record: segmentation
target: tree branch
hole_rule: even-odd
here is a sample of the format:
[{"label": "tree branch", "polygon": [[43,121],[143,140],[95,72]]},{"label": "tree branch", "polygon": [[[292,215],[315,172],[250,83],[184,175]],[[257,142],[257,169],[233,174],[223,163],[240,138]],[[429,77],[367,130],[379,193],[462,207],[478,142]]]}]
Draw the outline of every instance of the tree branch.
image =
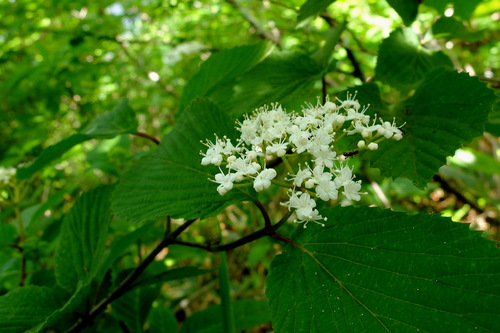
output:
[{"label": "tree branch", "polygon": [[105,310],[110,303],[125,294],[133,283],[153,261],[156,256],[165,248],[174,243],[176,238],[196,220],[188,220],[173,232],[167,235],[143,261],[112,291],[109,295],[93,308],[85,318],[85,320],[79,319],[67,332],[79,332],[91,324],[94,319],[102,312]]},{"label": "tree branch", "polygon": [[248,11],[243,8],[234,0],[225,0],[233,7],[242,15],[245,20],[249,22],[251,26],[255,29],[256,33],[263,39],[270,41],[282,49],[283,46],[279,38],[275,36],[270,32],[263,29],[258,22],[255,17],[251,15]]}]

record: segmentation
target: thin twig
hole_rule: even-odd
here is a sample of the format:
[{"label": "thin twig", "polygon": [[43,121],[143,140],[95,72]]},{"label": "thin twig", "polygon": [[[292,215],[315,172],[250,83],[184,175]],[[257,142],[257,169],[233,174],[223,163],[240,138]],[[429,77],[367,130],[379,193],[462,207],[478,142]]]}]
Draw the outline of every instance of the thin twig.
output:
[{"label": "thin twig", "polygon": [[249,22],[251,26],[255,29],[256,33],[262,38],[270,41],[282,49],[283,45],[279,39],[280,38],[275,36],[271,33],[262,28],[254,16],[251,15],[248,11],[243,8],[234,0],[225,0],[233,7],[242,15],[245,20]]},{"label": "thin twig", "polygon": [[133,135],[146,138],[153,142],[157,145],[161,144],[160,143],[160,141],[154,137],[151,136],[145,133],[139,132],[135,132],[137,133],[130,133]]}]

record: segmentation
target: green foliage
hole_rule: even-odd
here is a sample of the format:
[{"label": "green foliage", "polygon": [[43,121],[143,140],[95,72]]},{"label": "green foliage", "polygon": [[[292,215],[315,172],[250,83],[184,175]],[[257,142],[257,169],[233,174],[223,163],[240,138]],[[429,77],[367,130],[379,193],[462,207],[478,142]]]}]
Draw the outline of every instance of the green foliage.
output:
[{"label": "green foliage", "polygon": [[298,17],[297,21],[299,25],[306,20],[318,16],[321,12],[325,11],[328,6],[335,0],[307,0],[300,8]]},{"label": "green foliage", "polygon": [[[233,302],[235,322],[237,331],[244,330],[267,322],[270,320],[269,307],[267,301],[245,300],[239,300]],[[187,319],[180,331],[182,333],[196,332],[201,333],[214,333],[223,331],[222,317],[223,315],[220,305],[214,305],[202,311],[198,312]]]},{"label": "green foliage", "polygon": [[418,12],[419,1],[391,0],[387,0],[388,2],[396,11],[403,20],[403,21],[406,26],[410,26],[412,22],[416,19]]},{"label": "green foliage", "polygon": [[181,112],[195,97],[208,97],[215,91],[225,83],[234,79],[242,75],[264,59],[270,51],[270,45],[266,43],[260,43],[253,45],[236,47],[232,49],[226,50],[216,54],[204,63],[202,65],[199,71],[186,85],[180,104]]},{"label": "green foliage", "polygon": [[497,286],[498,272],[496,268],[499,260],[498,251],[492,243],[482,238],[479,233],[469,231],[467,225],[453,223],[437,216],[429,215],[412,216],[369,208],[331,208],[322,212],[331,222],[323,229],[308,230],[299,228],[290,238],[291,242],[273,262],[267,281],[267,295],[270,300],[274,327],[277,332],[326,332],[331,330],[342,331],[382,332],[393,331],[403,332],[426,331],[440,332],[455,331],[496,331],[499,314],[494,305],[500,296]]},{"label": "green foliage", "polygon": [[381,144],[379,151],[367,153],[367,158],[373,162],[373,166],[379,168],[385,176],[410,178],[418,187],[425,187],[432,177],[445,162],[446,157],[450,155],[463,144],[482,134],[495,98],[494,94],[476,79],[453,71],[436,70],[429,73],[411,98],[398,106],[395,116],[405,122],[404,129],[406,133],[404,139],[396,144],[392,142]]},{"label": "green foliage", "polygon": [[111,220],[110,203],[110,196],[113,188],[109,186],[107,187],[99,188],[82,195],[65,217],[61,232],[61,239],[57,250],[56,259],[56,276],[58,284],[69,291],[74,291],[79,283],[89,284],[98,273],[101,268],[109,226]]},{"label": "green foliage", "polygon": [[131,170],[126,173],[117,187],[112,203],[113,208],[117,215],[135,222],[146,221],[150,219],[156,219],[166,215],[190,219],[197,218],[205,218],[215,214],[225,207],[236,202],[251,198],[247,193],[235,191],[222,197],[216,192],[216,185],[207,180],[217,173],[216,168],[209,173],[201,164],[201,158],[200,151],[206,148],[200,141],[215,136],[213,135],[232,137],[233,128],[230,119],[214,104],[203,98],[199,98],[194,100],[183,113],[174,129],[164,138],[156,151],[144,158]]},{"label": "green foliage", "polygon": [[[499,251],[490,239],[499,240],[500,195],[498,188],[500,115],[498,100],[496,14],[495,0],[280,1],[189,1],[55,2],[47,5],[28,0],[0,2],[3,28],[0,37],[0,211],[0,332],[206,332],[263,331],[290,332],[440,332],[499,331]],[[227,167],[200,165],[209,140],[226,137],[237,145],[237,129],[248,113],[277,101],[289,112],[300,113],[302,105],[347,99],[348,93],[368,108],[361,112],[401,126],[402,140],[377,140],[378,149],[370,151],[342,131],[335,138],[335,151],[362,184],[360,202],[344,199],[317,202],[317,210],[327,219],[325,227],[312,223],[296,226],[283,204],[291,171],[305,158],[287,153],[286,158],[262,159],[262,166],[275,169],[278,176],[266,191],[257,193],[250,184],[238,184],[222,197],[213,178]],[[484,235],[441,215],[472,223],[472,227],[488,231]],[[305,186],[293,190],[315,194]]]},{"label": "green foliage", "polygon": [[438,67],[452,68],[452,64],[448,57],[441,51],[436,52],[425,48],[420,43],[419,37],[409,28],[404,28],[393,31],[388,38],[384,40],[380,47],[376,70],[376,75],[377,79],[394,87],[400,90],[413,88],[420,83],[429,72]]},{"label": "green foliage", "polygon": [[5,295],[0,297],[0,326],[3,332],[12,333],[23,332],[43,321],[55,311],[63,304],[61,297],[61,293],[57,291],[46,287],[32,286],[27,287],[14,290]]}]

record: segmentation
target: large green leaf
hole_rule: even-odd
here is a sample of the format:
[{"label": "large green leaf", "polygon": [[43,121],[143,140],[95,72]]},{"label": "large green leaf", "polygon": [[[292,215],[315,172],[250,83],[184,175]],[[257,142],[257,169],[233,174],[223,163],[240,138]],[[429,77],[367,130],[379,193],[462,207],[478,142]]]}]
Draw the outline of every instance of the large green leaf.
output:
[{"label": "large green leaf", "polygon": [[386,0],[390,4],[403,20],[403,21],[406,26],[410,26],[417,16],[418,12],[419,1],[415,0]]},{"label": "large green leaf", "polygon": [[204,218],[212,215],[231,204],[251,197],[237,189],[230,191],[224,196],[220,196],[216,190],[217,185],[209,180],[214,178],[214,174],[220,171],[215,167],[202,166],[200,151],[206,151],[206,147],[199,141],[207,139],[214,140],[214,132],[220,137],[225,135],[229,138],[234,138],[234,122],[215,105],[206,99],[200,98],[194,100],[182,114],[176,126],[162,141],[157,150],[137,163],[122,177],[121,181],[117,186],[112,201],[112,206],[117,215],[129,220],[137,222],[152,219],[156,219],[169,215],[173,217],[190,219],[197,218]]},{"label": "large green leaf", "polygon": [[437,67],[441,67],[454,68],[448,57],[444,53],[430,50],[421,45],[419,38],[410,28],[396,29],[389,37],[382,42],[379,51],[376,68],[376,78],[400,90],[404,88],[412,88],[422,80],[428,72]]},{"label": "large green leaf", "polygon": [[500,269],[500,253],[494,243],[483,238],[479,232],[470,231],[467,224],[454,223],[437,215],[409,215],[373,208],[335,207],[320,212],[329,219],[326,227],[298,228],[291,237],[294,243],[287,245],[282,254],[274,258],[267,281],[267,295],[270,300],[273,324],[275,332],[498,332],[500,325]]},{"label": "large green leaf", "polygon": [[5,333],[16,333],[23,332],[37,325],[43,321],[64,304],[64,300],[61,297],[61,293],[55,290],[44,287],[34,286],[28,286],[13,290],[4,295],[0,296],[0,332]]},{"label": "large green leaf", "polygon": [[441,166],[445,164],[447,156],[451,156],[462,144],[470,142],[474,138],[482,135],[489,113],[496,98],[493,92],[476,78],[471,77],[467,74],[437,69],[428,74],[413,96],[399,107],[396,116],[398,124],[407,123],[403,128],[406,133],[401,141],[397,142],[390,140],[381,143],[378,150],[364,155],[371,161],[373,166],[380,169],[382,174],[386,176],[409,178],[419,187],[424,187]]},{"label": "large green leaf", "polygon": [[[249,300],[238,300],[233,302],[236,331],[241,331],[259,325],[264,324],[270,321],[270,316],[269,305],[267,301]],[[215,305],[203,310],[195,313],[185,321],[180,331],[182,333],[189,333],[193,332],[200,333],[218,333],[223,332],[223,328],[222,309],[220,305]]]},{"label": "large green leaf", "polygon": [[134,111],[130,107],[127,100],[124,98],[116,108],[109,112],[97,116],[95,120],[90,123],[81,133],[73,135],[45,149],[33,163],[25,167],[19,168],[16,175],[20,179],[27,179],[53,161],[60,157],[71,148],[81,143],[89,140],[93,138],[110,138],[120,134],[132,133],[137,130],[137,122]]},{"label": "large green leaf", "polygon": [[58,284],[69,291],[74,291],[79,283],[88,284],[94,276],[99,273],[102,264],[109,224],[111,219],[110,206],[110,197],[113,186],[104,186],[83,194],[77,201],[64,219],[59,244],[56,255],[56,266],[55,271]]},{"label": "large green leaf", "polygon": [[442,17],[432,24],[432,30],[433,34],[437,37],[456,38],[461,39],[468,42],[476,42],[482,38],[484,34],[483,31],[472,31],[462,22],[453,17]]},{"label": "large green leaf", "polygon": [[198,73],[192,77],[185,87],[180,103],[181,112],[196,97],[210,96],[213,91],[219,86],[243,74],[265,58],[270,50],[270,44],[266,43],[257,43],[259,44],[241,46],[219,52],[211,56],[207,61],[203,63]]},{"label": "large green leaf", "polygon": [[[299,109],[304,102],[313,100],[318,93],[312,90],[314,84],[327,71],[309,56],[303,54],[290,52],[274,53],[236,81],[232,81],[222,87],[211,97],[229,114],[239,115],[250,112],[263,105],[278,102],[288,109]],[[232,97],[228,96],[232,91]]]}]

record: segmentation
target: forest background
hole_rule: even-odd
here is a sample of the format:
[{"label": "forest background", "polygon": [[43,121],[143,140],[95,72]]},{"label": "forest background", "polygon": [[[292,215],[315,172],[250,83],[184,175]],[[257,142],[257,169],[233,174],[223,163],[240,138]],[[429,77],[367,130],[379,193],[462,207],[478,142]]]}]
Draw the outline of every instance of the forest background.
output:
[{"label": "forest background", "polygon": [[[68,1],[0,0],[0,12],[0,268],[0,327],[6,332],[80,330],[139,332],[214,332],[238,330],[287,332],[288,322],[272,300],[272,287],[266,298],[266,280],[274,260],[287,244],[274,237],[261,237],[226,248],[216,248],[251,235],[262,223],[261,208],[233,197],[196,216],[188,209],[173,207],[177,194],[163,195],[160,211],[144,197],[134,201],[119,193],[109,199],[116,183],[123,192],[147,170],[130,173],[157,150],[158,142],[179,139],[176,124],[186,125],[183,113],[192,112],[202,124],[209,115],[196,110],[197,104],[207,108],[212,104],[234,119],[265,104],[280,102],[289,110],[299,110],[304,103],[345,97],[348,90],[374,111],[397,119],[413,152],[423,151],[412,160],[393,155],[385,159],[374,153],[352,153],[350,160],[365,193],[359,202],[337,202],[345,206],[377,207],[411,215],[426,213],[469,224],[493,244],[500,238],[500,166],[499,155],[500,111],[498,104],[500,56],[500,8],[495,0],[427,0],[423,1],[373,0],[304,1],[241,0],[214,1]],[[283,193],[274,190],[259,197],[272,221],[282,218]],[[430,109],[436,100],[444,105],[441,116],[426,122],[410,114],[415,101]],[[175,245],[158,246],[171,227],[187,228],[182,219],[199,218]],[[89,223],[111,205],[112,222],[102,227]],[[68,231],[71,221],[88,232],[84,241]],[[295,240],[303,236],[291,236],[301,225],[284,224],[283,233]],[[494,330],[498,310],[483,322],[485,331]],[[304,323],[322,326],[327,321],[306,319]],[[382,318],[377,322],[388,331],[390,326]],[[124,280],[132,283],[114,294]],[[92,273],[79,274],[78,265]],[[96,267],[96,254],[105,259]],[[404,315],[396,319],[411,326]],[[300,302],[295,298],[290,302],[299,308]],[[495,291],[497,284],[484,282]],[[226,322],[227,313],[236,320]],[[485,277],[478,273],[477,284]],[[249,311],[255,315],[243,320]],[[60,271],[74,271],[65,276]],[[370,307],[360,300],[363,309]]]}]

